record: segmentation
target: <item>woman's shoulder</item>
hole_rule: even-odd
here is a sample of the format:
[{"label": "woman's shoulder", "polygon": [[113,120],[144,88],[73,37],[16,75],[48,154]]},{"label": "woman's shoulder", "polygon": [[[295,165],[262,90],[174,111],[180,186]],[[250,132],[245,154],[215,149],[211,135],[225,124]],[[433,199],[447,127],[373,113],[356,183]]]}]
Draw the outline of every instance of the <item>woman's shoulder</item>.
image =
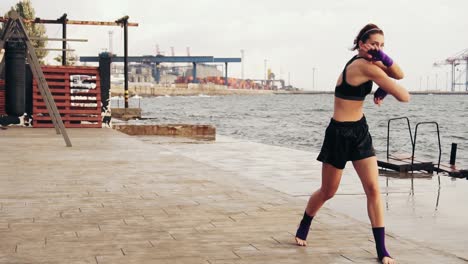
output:
[{"label": "woman's shoulder", "polygon": [[358,65],[363,66],[367,66],[376,65],[373,62],[365,58],[361,57],[356,57],[355,61],[354,62]]},{"label": "woman's shoulder", "polygon": [[360,69],[363,74],[367,76],[375,76],[384,73],[382,69],[377,65],[373,62],[363,58],[356,62],[356,66]]}]

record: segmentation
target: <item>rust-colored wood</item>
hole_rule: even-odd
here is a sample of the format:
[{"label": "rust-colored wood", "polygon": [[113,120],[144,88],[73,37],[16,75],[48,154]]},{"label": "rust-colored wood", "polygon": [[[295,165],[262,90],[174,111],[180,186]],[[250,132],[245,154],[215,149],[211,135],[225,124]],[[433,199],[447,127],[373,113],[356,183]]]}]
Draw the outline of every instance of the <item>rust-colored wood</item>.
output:
[{"label": "rust-colored wood", "polygon": [[[94,67],[72,66],[43,66],[42,69],[49,87],[65,126],[71,128],[84,127],[101,127],[102,120],[101,115],[101,104],[100,81],[98,68]],[[33,84],[33,126],[38,128],[47,127],[52,127],[53,125],[50,120],[45,103],[40,95],[36,81]],[[70,75],[88,75],[92,77],[96,80],[96,87],[92,89],[75,84],[70,81]]]},{"label": "rust-colored wood", "polygon": [[435,170],[433,163],[429,161],[425,161],[415,158],[412,166],[411,161],[411,154],[395,154],[390,156],[388,159],[378,159],[378,166],[389,169],[401,172],[418,171],[422,170],[431,173]]}]

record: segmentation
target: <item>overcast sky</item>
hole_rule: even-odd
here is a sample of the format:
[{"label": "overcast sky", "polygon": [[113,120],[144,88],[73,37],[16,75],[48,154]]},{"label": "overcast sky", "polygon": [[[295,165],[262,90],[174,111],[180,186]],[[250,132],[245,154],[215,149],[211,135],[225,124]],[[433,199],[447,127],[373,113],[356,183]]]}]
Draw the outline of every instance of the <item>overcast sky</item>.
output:
[{"label": "overcast sky", "polygon": [[[186,55],[186,47],[190,47],[192,56],[241,57],[240,50],[245,50],[245,78],[263,79],[264,73],[264,59],[276,75],[287,80],[290,72],[291,84],[309,90],[313,89],[312,74],[315,66],[315,89],[328,90],[334,89],[335,82],[344,65],[355,53],[349,50],[358,31],[367,23],[375,23],[385,31],[385,50],[404,70],[407,77],[399,82],[410,90],[419,90],[422,82],[422,88],[426,89],[428,76],[430,89],[435,88],[437,75],[437,88],[446,89],[449,66],[436,68],[432,66],[433,62],[442,60],[468,48],[468,0],[419,0],[415,1],[395,0],[389,1],[367,0],[329,1],[297,0],[239,0],[235,1],[215,0],[188,0],[166,1],[144,0],[32,0],[38,18],[55,19],[67,12],[69,19],[78,20],[113,21],[128,14],[131,22],[138,22],[141,26],[129,29],[129,55],[155,54],[157,44],[166,55],[170,55],[170,46],[175,47],[175,55]],[[93,56],[109,48],[109,30],[114,31],[113,44],[115,54],[123,55],[123,30],[118,27],[68,26],[68,37],[89,39],[87,43],[69,43],[79,56]],[[48,37],[61,37],[61,25],[47,25]],[[230,64],[229,77],[241,77],[241,64]],[[4,13],[18,0],[0,0],[0,13]],[[49,47],[60,47],[60,43],[50,43]]]}]

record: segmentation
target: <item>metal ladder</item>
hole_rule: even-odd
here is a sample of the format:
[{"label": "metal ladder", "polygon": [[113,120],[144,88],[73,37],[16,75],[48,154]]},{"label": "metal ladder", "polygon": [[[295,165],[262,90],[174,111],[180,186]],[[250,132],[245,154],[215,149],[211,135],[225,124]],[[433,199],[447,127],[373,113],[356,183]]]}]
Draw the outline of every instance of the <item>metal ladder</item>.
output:
[{"label": "metal ladder", "polygon": [[437,130],[438,143],[439,149],[439,153],[437,167],[437,174],[440,170],[440,164],[442,152],[440,138],[440,133],[439,126],[437,122],[420,122],[416,124],[414,138],[413,138],[411,130],[410,122],[408,117],[399,117],[397,118],[393,118],[388,120],[387,133],[387,150],[386,148],[387,156],[387,161],[390,157],[390,151],[389,153],[390,145],[390,125],[392,121],[404,119],[408,122],[407,123],[408,131],[410,136],[412,148],[411,161],[411,168],[413,168],[414,164],[414,159],[416,147],[418,128],[421,125],[435,125]]}]

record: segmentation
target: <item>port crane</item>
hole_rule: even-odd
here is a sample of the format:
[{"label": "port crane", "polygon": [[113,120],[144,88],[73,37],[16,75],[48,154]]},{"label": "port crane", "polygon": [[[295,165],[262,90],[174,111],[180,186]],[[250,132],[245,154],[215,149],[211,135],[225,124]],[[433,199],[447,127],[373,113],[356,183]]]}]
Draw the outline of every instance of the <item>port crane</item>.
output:
[{"label": "port crane", "polygon": [[[468,92],[468,48],[467,48],[448,58],[444,60],[440,61],[434,62],[433,66],[437,67],[445,65],[451,65],[451,92],[455,92],[457,86],[464,86],[466,91]],[[465,80],[462,79],[463,75],[465,76]]]}]

